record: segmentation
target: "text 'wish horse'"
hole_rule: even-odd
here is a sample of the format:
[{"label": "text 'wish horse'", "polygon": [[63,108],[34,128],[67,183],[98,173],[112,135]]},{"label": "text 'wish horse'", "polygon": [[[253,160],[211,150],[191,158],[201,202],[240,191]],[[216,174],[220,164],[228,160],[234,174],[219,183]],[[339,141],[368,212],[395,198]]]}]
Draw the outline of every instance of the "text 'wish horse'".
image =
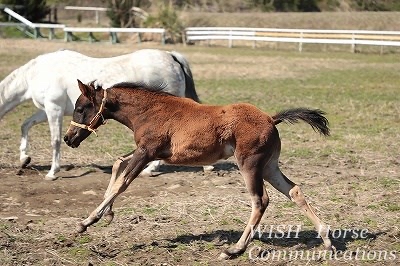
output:
[{"label": "text 'wish horse'", "polygon": [[[71,50],[62,50],[55,52],[41,55],[15,70],[0,83],[0,119],[7,113],[26,100],[31,99],[39,110],[24,121],[21,127],[22,135],[20,149],[20,160],[23,167],[30,163],[31,157],[27,155],[28,145],[28,132],[31,127],[47,120],[49,124],[51,137],[51,143],[53,151],[51,168],[45,178],[51,180],[56,179],[56,174],[60,169],[60,148],[63,116],[72,115],[75,103],[80,93],[76,86],[76,78],[86,82],[92,81],[99,77],[98,82],[106,87],[121,81],[132,82],[138,82],[152,86],[163,86],[162,91],[183,97],[189,97],[198,102],[198,97],[195,90],[192,74],[188,62],[182,54],[175,52],[168,52],[155,49],[143,49],[129,54],[108,58],[92,58]],[[146,169],[149,173],[159,164],[155,162]]]},{"label": "text 'wish horse'", "polygon": [[103,123],[103,119],[113,119],[125,125],[133,131],[137,149],[114,164],[109,185],[104,197],[104,201],[77,227],[81,233],[104,216],[110,223],[114,216],[112,209],[114,201],[140,173],[148,163],[154,160],[163,160],[167,163],[181,165],[209,165],[220,159],[225,159],[233,155],[236,159],[239,168],[251,197],[252,205],[251,216],[239,241],[233,246],[221,254],[220,258],[224,259],[243,253],[252,239],[251,229],[257,227],[270,201],[264,183],[264,179],[295,203],[312,222],[321,236],[326,248],[332,249],[333,247],[329,238],[329,228],[321,221],[307,202],[300,188],[280,171],[278,163],[281,147],[280,139],[276,125],[282,122],[294,123],[301,120],[311,125],[314,130],[324,135],[329,135],[328,121],[322,111],[303,108],[285,110],[271,117],[252,105],[243,103],[220,106],[203,105],[189,99],[181,98],[149,88],[142,90],[139,84],[119,83],[108,89],[95,88],[93,83],[86,85],[78,81],[82,94],[77,100],[71,124],[64,138],[67,145],[75,148]]}]

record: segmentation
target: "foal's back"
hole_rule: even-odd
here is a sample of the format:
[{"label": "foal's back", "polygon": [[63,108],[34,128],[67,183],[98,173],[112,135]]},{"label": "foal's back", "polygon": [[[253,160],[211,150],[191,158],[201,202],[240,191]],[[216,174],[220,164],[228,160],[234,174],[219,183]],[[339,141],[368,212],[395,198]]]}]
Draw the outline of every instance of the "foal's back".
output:
[{"label": "foal's back", "polygon": [[135,132],[136,143],[140,143],[143,137],[147,141],[150,137],[152,144],[160,147],[158,154],[159,158],[164,159],[167,163],[176,164],[195,164],[200,165],[209,164],[221,159],[225,159],[233,155],[236,149],[249,151],[253,149],[263,149],[271,135],[277,132],[272,118],[251,104],[241,103],[220,106],[200,104],[192,100],[159,93],[152,93],[142,90],[136,93],[143,94],[143,98],[137,100],[144,106],[152,106],[146,113],[145,117],[152,117],[151,122],[143,122]]}]

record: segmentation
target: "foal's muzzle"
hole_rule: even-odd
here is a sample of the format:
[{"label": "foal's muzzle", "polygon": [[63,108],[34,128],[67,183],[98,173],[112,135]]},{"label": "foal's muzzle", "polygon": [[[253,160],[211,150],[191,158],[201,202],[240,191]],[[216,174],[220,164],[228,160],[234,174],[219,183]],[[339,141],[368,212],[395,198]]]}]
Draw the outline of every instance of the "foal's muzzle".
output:
[{"label": "foal's muzzle", "polygon": [[67,145],[73,148],[75,148],[79,147],[80,143],[90,135],[90,133],[89,131],[73,127],[70,126],[65,135],[63,139]]}]

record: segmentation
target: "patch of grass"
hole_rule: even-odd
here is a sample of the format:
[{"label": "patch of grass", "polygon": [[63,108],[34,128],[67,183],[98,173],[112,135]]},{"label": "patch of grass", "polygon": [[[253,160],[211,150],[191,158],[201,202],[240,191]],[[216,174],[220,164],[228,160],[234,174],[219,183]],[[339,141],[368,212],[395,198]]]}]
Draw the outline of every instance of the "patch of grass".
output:
[{"label": "patch of grass", "polygon": [[368,209],[375,210],[379,208],[377,205],[371,204],[372,205],[368,205],[367,208]]},{"label": "patch of grass", "polygon": [[391,212],[395,212],[400,211],[400,205],[398,203],[389,201],[390,200],[387,200],[380,202],[380,205],[384,207],[389,211]]},{"label": "patch of grass", "polygon": [[383,187],[388,188],[392,187],[399,186],[400,183],[398,179],[388,177],[384,177],[386,178],[379,179],[379,182]]},{"label": "patch of grass", "polygon": [[89,250],[87,248],[81,247],[70,247],[68,250],[68,254],[73,257],[82,259],[83,258],[87,258],[89,254]]},{"label": "patch of grass", "polygon": [[245,222],[239,218],[233,218],[233,220],[232,218],[233,222],[239,225],[241,225],[245,224]]},{"label": "patch of grass", "polygon": [[281,205],[282,208],[294,208],[295,206],[295,204],[294,203],[290,201],[287,201],[282,204]]},{"label": "patch of grass", "polygon": [[9,224],[5,223],[0,223],[0,230],[5,230],[9,228],[10,227]]},{"label": "patch of grass", "polygon": [[59,242],[63,242],[67,240],[67,237],[66,236],[62,234],[58,234],[56,237],[57,241]]},{"label": "patch of grass", "polygon": [[132,214],[136,212],[135,208],[129,207],[123,207],[125,208],[121,208],[117,211],[122,214],[128,214],[126,215],[131,214]]},{"label": "patch of grass", "polygon": [[337,196],[338,195],[334,195],[330,197],[330,200],[336,203],[343,201],[342,200],[342,198]]},{"label": "patch of grass", "polygon": [[370,226],[376,227],[378,223],[377,221],[371,218],[365,218],[364,221],[366,223]]},{"label": "patch of grass", "polygon": [[77,239],[77,242],[80,244],[86,244],[91,242],[92,241],[92,237],[88,235],[81,235],[83,236],[79,236]]},{"label": "patch of grass", "polygon": [[144,213],[150,215],[154,214],[157,210],[156,208],[149,207],[145,207],[143,210]]}]

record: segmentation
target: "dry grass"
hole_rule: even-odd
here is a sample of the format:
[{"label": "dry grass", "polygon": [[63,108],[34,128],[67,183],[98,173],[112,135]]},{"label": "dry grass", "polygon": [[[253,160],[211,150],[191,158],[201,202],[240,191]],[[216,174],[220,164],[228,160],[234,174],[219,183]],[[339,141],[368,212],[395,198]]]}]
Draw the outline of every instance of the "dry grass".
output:
[{"label": "dry grass", "polygon": [[[380,250],[397,251],[396,261],[368,260],[349,263],[356,265],[397,264],[400,257],[399,227],[399,145],[400,101],[397,84],[400,77],[399,54],[365,54],[276,51],[264,48],[259,49],[187,46],[159,46],[147,43],[140,46],[124,43],[119,45],[18,40],[2,40],[0,42],[0,78],[37,55],[62,48],[74,49],[92,56],[110,56],[150,47],[179,51],[186,55],[191,63],[200,97],[204,103],[219,104],[243,101],[253,103],[263,110],[272,113],[283,108],[304,106],[327,110],[333,136],[324,140],[305,125],[279,125],[282,142],[281,167],[288,176],[301,186],[323,220],[336,229],[368,229],[368,238],[338,238],[335,243],[340,250]],[[61,175],[68,178],[71,174],[84,175],[76,179],[66,178],[50,183],[41,180],[39,175],[44,175],[51,156],[48,126],[44,124],[33,128],[30,136],[33,159],[38,171],[27,172],[26,176],[16,177],[13,172],[18,165],[19,127],[24,119],[33,111],[32,104],[25,103],[0,121],[0,156],[2,187],[0,191],[0,216],[19,216],[17,222],[0,221],[0,264],[5,265],[21,264],[50,265],[119,265],[221,265],[216,259],[221,249],[238,239],[250,212],[249,197],[236,167],[231,162],[219,164],[216,171],[205,175],[196,168],[163,167],[167,174],[152,178],[138,178],[117,201],[115,221],[108,227],[102,221],[82,236],[70,233],[76,222],[87,215],[101,199],[109,174],[91,163],[109,167],[116,157],[131,149],[131,137],[128,131],[113,121],[100,129],[99,138],[91,137],[78,149],[73,150],[62,144],[63,165],[72,164],[78,166],[70,171],[63,170]],[[311,225],[285,197],[268,186],[271,202],[263,221],[263,225],[296,224],[302,225],[301,238],[284,240],[263,238],[251,244],[267,250],[319,250],[319,243]],[[349,261],[311,261],[251,262],[247,253],[224,265],[283,264],[300,265],[348,265]]]}]

